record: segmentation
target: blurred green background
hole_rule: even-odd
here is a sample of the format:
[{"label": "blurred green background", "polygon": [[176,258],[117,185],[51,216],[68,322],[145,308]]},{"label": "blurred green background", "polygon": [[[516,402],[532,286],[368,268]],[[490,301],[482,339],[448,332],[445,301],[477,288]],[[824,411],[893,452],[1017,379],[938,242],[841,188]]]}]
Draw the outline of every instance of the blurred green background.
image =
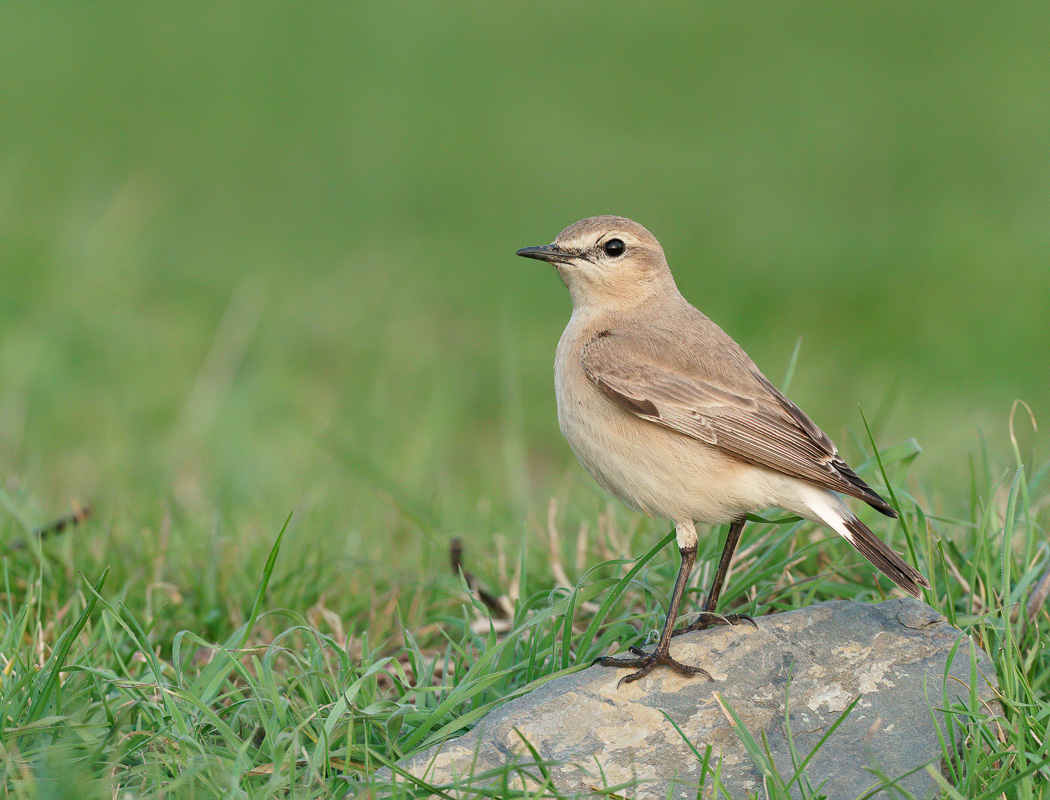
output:
[{"label": "blurred green background", "polygon": [[[914,474],[962,493],[981,431],[1003,453],[1011,402],[1023,398],[1046,425],[1050,379],[1050,10],[1045,6],[967,3],[810,5],[584,3],[263,5],[5,5],[0,12],[0,473],[9,513],[36,525],[80,502],[94,502],[109,533],[92,544],[103,564],[109,547],[146,548],[166,516],[180,535],[213,527],[268,543],[290,510],[303,548],[411,570],[429,566],[438,549],[419,548],[421,513],[439,534],[519,535],[559,492],[588,513],[606,503],[558,436],[552,385],[553,348],[570,312],[567,292],[550,270],[512,255],[521,246],[545,243],[578,218],[606,212],[636,218],[661,238],[683,293],[740,341],[775,383],[782,379],[799,336],[803,342],[790,394],[856,459],[861,404],[885,446],[913,436],[925,447]],[[1027,422],[1017,428],[1024,454],[1040,443]]]}]

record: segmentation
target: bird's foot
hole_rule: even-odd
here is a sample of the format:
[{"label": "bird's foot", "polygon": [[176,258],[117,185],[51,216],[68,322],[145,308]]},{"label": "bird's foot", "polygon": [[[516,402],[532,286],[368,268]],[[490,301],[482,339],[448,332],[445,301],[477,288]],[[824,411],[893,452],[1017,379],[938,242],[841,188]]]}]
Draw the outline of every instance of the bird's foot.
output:
[{"label": "bird's foot", "polygon": [[750,615],[740,614],[723,615],[712,612],[700,612],[699,617],[688,626],[674,631],[671,636],[677,636],[689,632],[703,630],[716,626],[727,625],[738,625],[747,622],[757,629],[757,624]]},{"label": "bird's foot", "polygon": [[629,651],[635,657],[600,657],[591,663],[622,668],[637,668],[636,671],[622,678],[617,685],[617,689],[622,684],[636,681],[649,674],[659,665],[663,665],[684,676],[690,676],[701,674],[713,680],[712,676],[704,669],[683,664],[674,659],[669,653],[669,644],[661,643],[652,653],[648,653],[636,646],[630,647]]}]

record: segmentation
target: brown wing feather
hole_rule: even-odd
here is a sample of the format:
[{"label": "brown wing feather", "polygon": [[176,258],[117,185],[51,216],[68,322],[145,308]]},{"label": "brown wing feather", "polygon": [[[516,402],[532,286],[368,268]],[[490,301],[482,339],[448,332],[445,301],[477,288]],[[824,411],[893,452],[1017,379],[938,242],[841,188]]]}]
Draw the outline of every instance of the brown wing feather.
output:
[{"label": "brown wing feather", "polygon": [[630,336],[611,331],[585,346],[581,359],[586,376],[620,407],[632,414],[728,452],[739,459],[814,483],[826,488],[862,499],[884,514],[896,516],[895,511],[843,462],[831,440],[791,401],[776,389],[752,364],[746,385],[727,389],[711,377],[685,373],[679,363],[670,368],[654,358],[654,347]]}]

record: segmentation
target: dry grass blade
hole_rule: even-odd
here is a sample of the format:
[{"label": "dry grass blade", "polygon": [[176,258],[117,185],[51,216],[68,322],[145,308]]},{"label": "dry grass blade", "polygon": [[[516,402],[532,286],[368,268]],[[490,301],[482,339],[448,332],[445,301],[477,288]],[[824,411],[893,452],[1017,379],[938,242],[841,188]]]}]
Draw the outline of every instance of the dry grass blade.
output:
[{"label": "dry grass blade", "polygon": [[1050,563],[1032,589],[1025,606],[1025,616],[1022,622],[1021,635],[1022,639],[1027,632],[1028,626],[1035,623],[1036,616],[1045,611],[1047,600],[1050,595]]},{"label": "dry grass blade", "polygon": [[484,588],[473,573],[466,569],[463,562],[463,544],[461,539],[457,537],[451,540],[449,544],[450,565],[454,575],[461,575],[469,588],[486,607],[498,618],[505,619],[508,615],[504,605],[499,598]]}]

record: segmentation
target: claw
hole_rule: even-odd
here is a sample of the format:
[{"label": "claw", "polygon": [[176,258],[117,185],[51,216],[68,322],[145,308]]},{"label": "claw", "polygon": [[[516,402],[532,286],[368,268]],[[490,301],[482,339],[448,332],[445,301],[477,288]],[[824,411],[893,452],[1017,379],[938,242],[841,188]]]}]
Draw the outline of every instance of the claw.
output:
[{"label": "claw", "polygon": [[748,623],[757,630],[758,626],[756,622],[753,618],[748,615],[740,614],[736,615],[731,615],[737,619],[734,622],[731,617],[732,624],[738,624],[742,622]]}]

